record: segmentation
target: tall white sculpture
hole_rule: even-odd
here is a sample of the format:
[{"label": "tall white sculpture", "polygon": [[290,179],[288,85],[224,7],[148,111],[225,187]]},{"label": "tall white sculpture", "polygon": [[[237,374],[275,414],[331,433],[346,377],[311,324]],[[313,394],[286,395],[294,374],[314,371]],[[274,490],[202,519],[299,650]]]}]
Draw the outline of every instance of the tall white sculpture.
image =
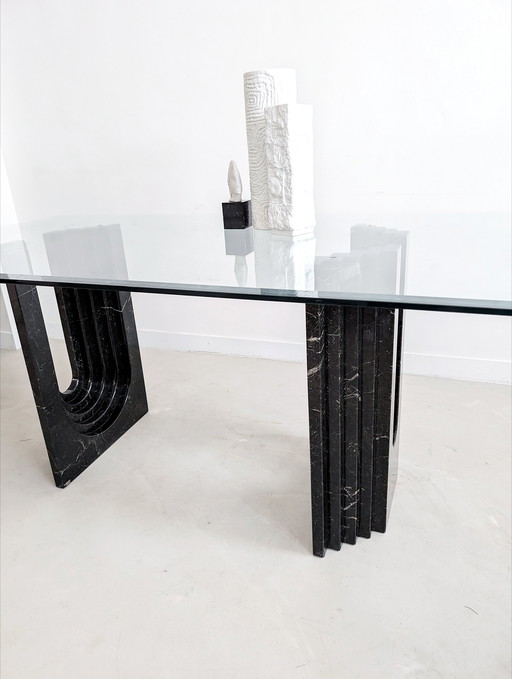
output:
[{"label": "tall white sculpture", "polygon": [[255,229],[268,229],[267,213],[269,200],[268,183],[268,175],[265,145],[265,108],[276,105],[296,102],[296,74],[294,69],[273,69],[261,71],[253,71],[244,74],[244,89],[249,163],[250,183],[253,219],[253,225]]},{"label": "tall white sculpture", "polygon": [[308,233],[314,231],[315,221],[313,186],[313,145],[312,106],[297,104],[284,104],[265,108],[265,141],[269,198],[267,217],[269,229],[292,234]]}]

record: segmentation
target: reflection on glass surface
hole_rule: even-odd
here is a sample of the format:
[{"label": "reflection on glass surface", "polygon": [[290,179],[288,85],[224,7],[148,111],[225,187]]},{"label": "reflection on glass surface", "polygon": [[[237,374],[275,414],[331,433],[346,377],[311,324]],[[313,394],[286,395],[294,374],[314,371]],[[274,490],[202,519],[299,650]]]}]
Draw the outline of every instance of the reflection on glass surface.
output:
[{"label": "reflection on glass surface", "polygon": [[33,273],[30,256],[25,241],[21,240],[17,240],[1,244],[0,257],[0,271],[6,272],[15,271],[20,274],[29,275]]},{"label": "reflection on glass surface", "polygon": [[69,230],[64,229],[43,233],[43,237],[51,273],[55,275],[70,277],[128,279],[128,274],[120,224],[111,225],[73,229]]},{"label": "reflection on glass surface", "polygon": [[255,265],[256,283],[257,287],[287,290],[314,290],[314,262],[316,241],[313,235],[295,236],[283,235],[269,231],[256,231],[255,236]]},{"label": "reflection on glass surface", "polygon": [[360,224],[352,227],[350,231],[350,253],[335,253],[327,257],[317,257],[315,261],[315,278],[317,289],[337,291],[368,293],[378,291],[383,294],[403,294],[405,287],[405,277],[407,253],[407,232],[394,229],[389,229]]},{"label": "reflection on glass surface", "polygon": [[[245,296],[259,297],[273,290],[279,298],[316,297],[328,300],[342,299],[348,295],[361,295],[369,301],[386,297],[389,301],[420,297],[450,306],[470,306],[472,300],[483,300],[486,308],[495,301],[510,301],[511,278],[509,249],[502,246],[510,235],[508,215],[454,215],[434,216],[383,214],[374,219],[361,220],[361,215],[337,215],[318,217],[315,235],[291,236],[268,231],[224,230],[221,215],[203,216],[128,216],[63,217],[24,224],[20,226],[25,245],[11,246],[26,249],[34,276],[47,276],[57,283],[59,278],[103,282],[121,281],[128,287],[133,283],[144,289],[178,290],[183,285],[194,295],[203,288],[222,288],[218,294],[238,296],[240,288]],[[20,259],[10,256],[8,247],[3,245],[2,270],[14,276],[31,272]]]},{"label": "reflection on glass surface", "polygon": [[245,256],[254,251],[254,232],[252,226],[244,229],[224,229],[225,250],[226,255]]},{"label": "reflection on glass surface", "polygon": [[248,273],[247,255],[254,251],[253,227],[241,229],[224,229],[225,249],[226,255],[234,255],[234,269],[236,281],[239,286],[243,287],[247,285]]}]

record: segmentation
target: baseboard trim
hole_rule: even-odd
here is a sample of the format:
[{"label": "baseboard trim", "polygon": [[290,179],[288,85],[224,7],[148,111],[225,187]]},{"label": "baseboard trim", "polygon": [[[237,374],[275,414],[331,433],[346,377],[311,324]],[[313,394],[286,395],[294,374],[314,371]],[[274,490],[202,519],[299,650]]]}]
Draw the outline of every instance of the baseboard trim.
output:
[{"label": "baseboard trim", "polygon": [[179,351],[203,352],[214,353],[297,362],[305,361],[306,351],[305,344],[279,341],[219,336],[179,333],[171,333],[140,329],[138,333],[141,347],[149,347]]},{"label": "baseboard trim", "polygon": [[512,362],[499,360],[452,356],[418,354],[409,352],[404,354],[403,371],[407,374],[438,377],[463,380],[509,384],[512,382]]},{"label": "baseboard trim", "polygon": [[[177,351],[214,353],[297,362],[305,362],[305,343],[284,342],[269,340],[181,333],[139,329],[138,334],[141,347],[153,348]],[[506,361],[478,358],[421,354],[406,352],[404,356],[403,371],[408,374],[483,382],[510,384],[512,380],[512,362]],[[48,323],[49,337],[62,339],[62,329],[58,323]]]},{"label": "baseboard trim", "polygon": [[17,349],[15,338],[13,334],[8,331],[0,330],[0,349],[13,350]]},{"label": "baseboard trim", "polygon": [[0,328],[0,349],[4,349],[15,350],[21,347],[15,321],[7,291],[7,286],[2,284],[0,287],[0,305],[2,307],[3,328]]}]

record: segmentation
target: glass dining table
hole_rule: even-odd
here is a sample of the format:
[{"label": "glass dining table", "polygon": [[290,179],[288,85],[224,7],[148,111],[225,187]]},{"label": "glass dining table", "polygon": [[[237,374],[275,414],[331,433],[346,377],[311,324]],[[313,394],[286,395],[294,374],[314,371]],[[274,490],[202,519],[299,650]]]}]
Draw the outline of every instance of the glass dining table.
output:
[{"label": "glass dining table", "polygon": [[[323,557],[327,548],[339,550],[342,544],[386,530],[393,491],[397,477],[404,315],[405,309],[490,315],[511,315],[510,216],[430,216],[406,220],[384,214],[378,222],[368,224],[364,214],[318,216],[315,230],[295,236],[281,230],[224,229],[221,214],[211,215],[101,215],[48,218],[21,225],[22,239],[2,245],[0,282],[6,284],[56,486],[66,487],[148,411],[148,407],[131,292],[304,304],[305,318],[310,441],[313,553]],[[38,292],[40,285],[54,289],[71,368],[71,381],[65,390],[59,387]]]}]

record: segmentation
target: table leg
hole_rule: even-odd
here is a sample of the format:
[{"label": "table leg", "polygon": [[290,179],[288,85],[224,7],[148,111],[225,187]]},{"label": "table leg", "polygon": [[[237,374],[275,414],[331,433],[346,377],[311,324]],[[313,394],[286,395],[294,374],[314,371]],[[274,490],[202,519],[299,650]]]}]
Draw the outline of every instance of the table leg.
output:
[{"label": "table leg", "polygon": [[56,485],[64,488],[83,471],[148,411],[143,375],[130,293],[125,292],[63,288],[55,288],[56,295],[71,366],[72,378],[70,385],[63,393],[59,389],[36,286],[23,284],[8,284],[8,290],[18,330],[29,377]]},{"label": "table leg", "polygon": [[387,309],[316,304],[306,304],[308,386],[310,431],[313,537],[313,553],[323,557],[327,548],[339,550],[343,542],[354,544],[358,536],[369,537],[372,530],[384,533],[396,479],[400,384],[403,312]]}]

